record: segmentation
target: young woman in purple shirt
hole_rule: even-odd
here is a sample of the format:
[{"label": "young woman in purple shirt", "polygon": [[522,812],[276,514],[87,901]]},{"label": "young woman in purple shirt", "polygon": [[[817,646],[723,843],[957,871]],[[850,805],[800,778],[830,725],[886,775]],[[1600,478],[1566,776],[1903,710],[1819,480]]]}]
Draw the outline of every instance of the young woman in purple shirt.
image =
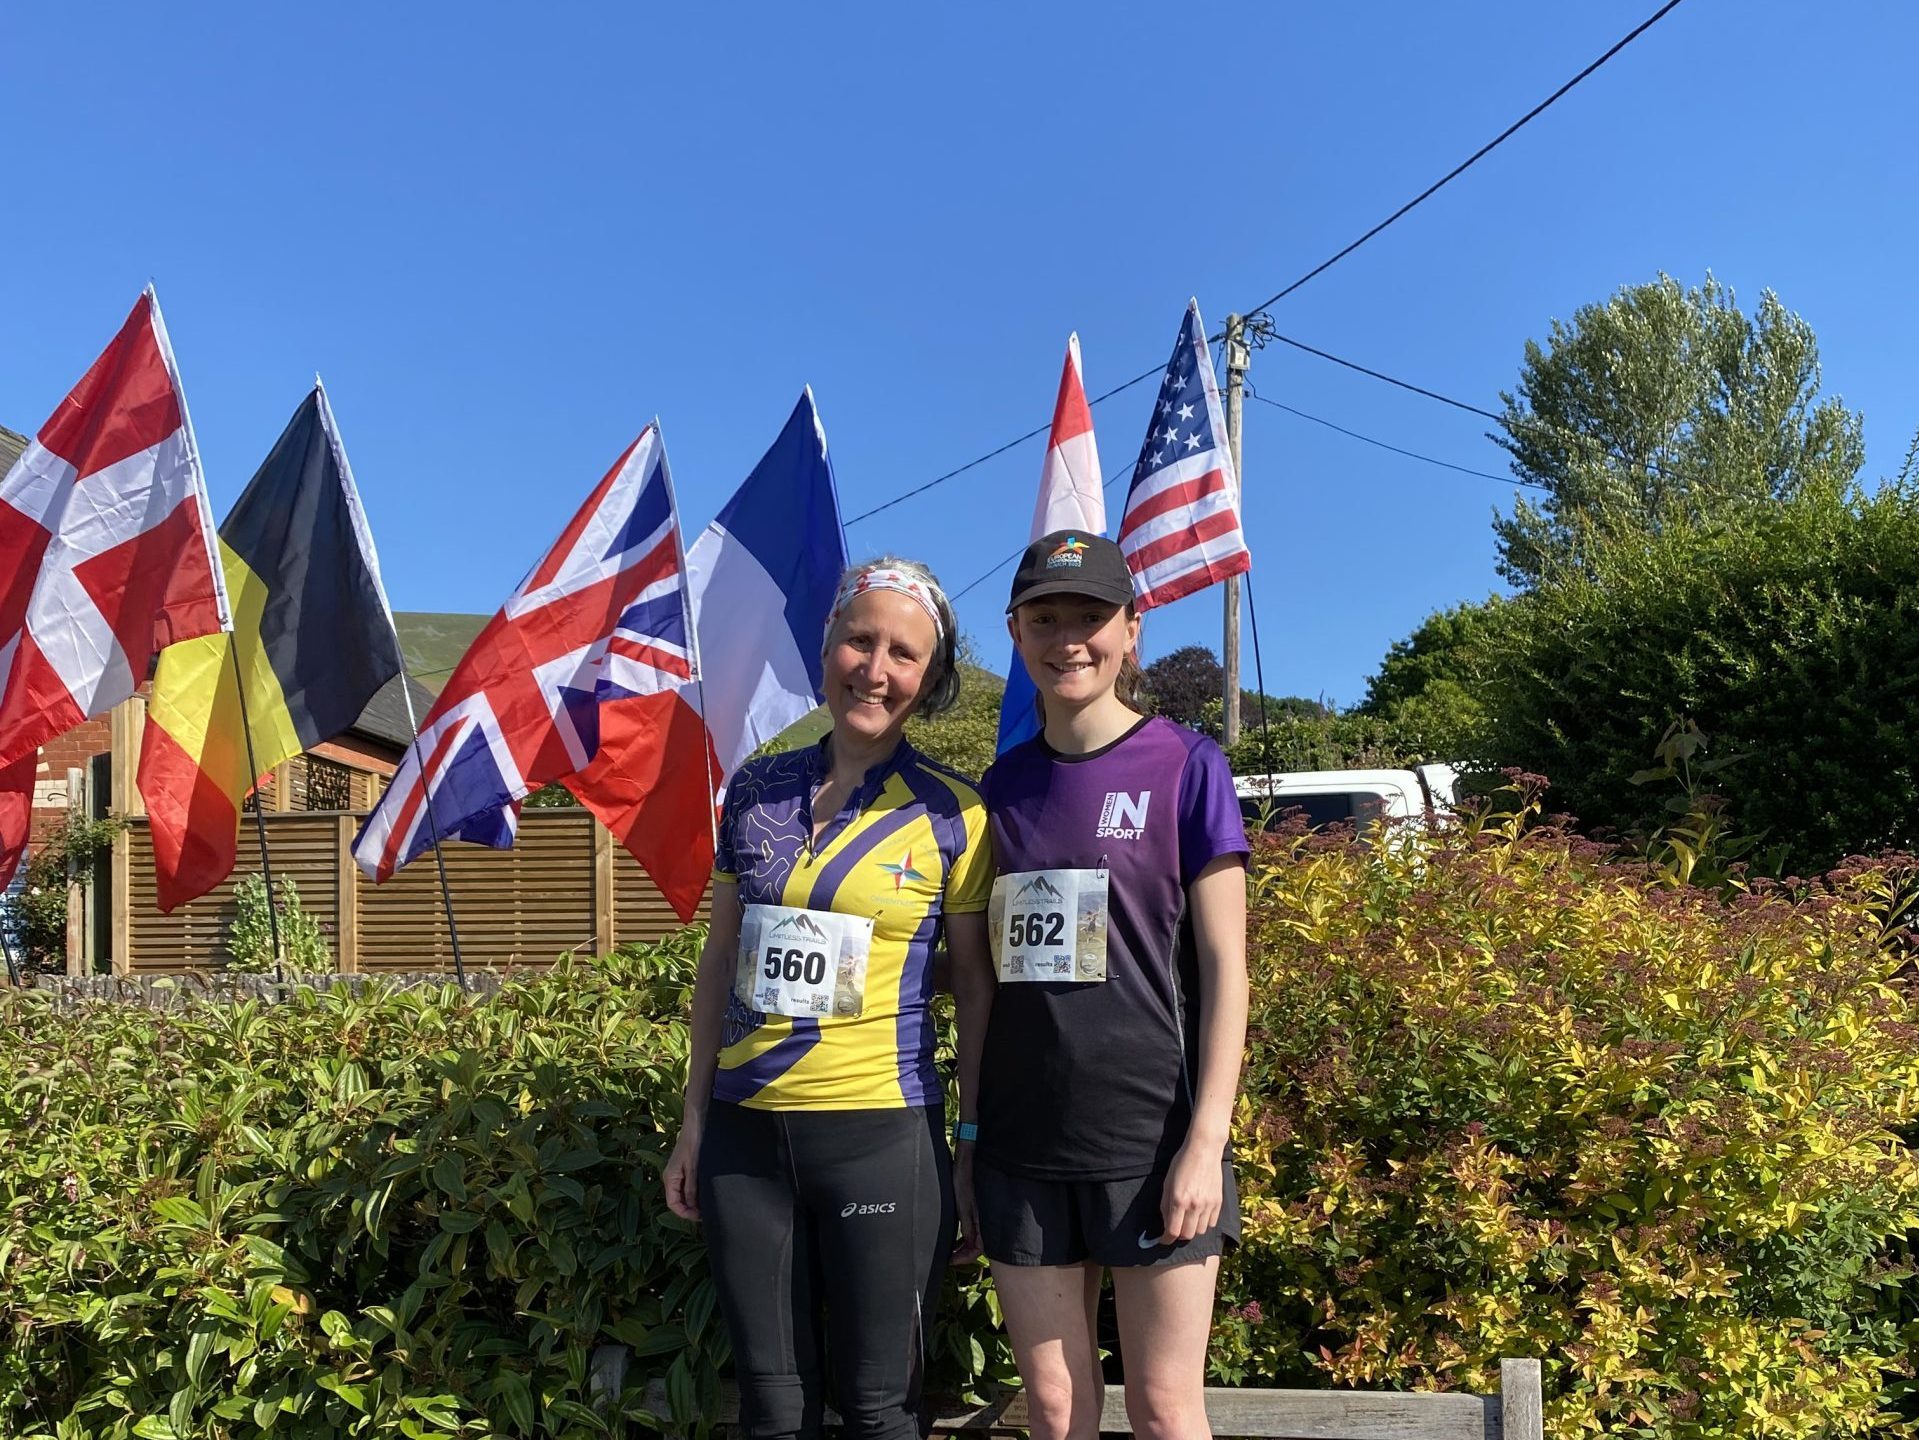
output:
[{"label": "young woman in purple shirt", "polygon": [[1003,754],[982,781],[998,870],[989,917],[997,982],[981,1066],[977,1128],[962,1125],[955,1166],[962,1214],[975,1224],[994,1276],[1039,1440],[1075,1440],[1096,1435],[1104,1390],[1094,1333],[1103,1272],[1113,1274],[1128,1414],[1137,1435],[1190,1437],[1208,1434],[1202,1383],[1220,1254],[1238,1238],[1239,1214],[1227,1146],[1248,1008],[1245,963],[1245,832],[1226,757],[1210,739],[1133,708],[1139,626],[1129,572],[1118,546],[1099,537],[1062,530],[1028,547],[1012,586],[1008,628],[1039,693],[1043,734]]}]

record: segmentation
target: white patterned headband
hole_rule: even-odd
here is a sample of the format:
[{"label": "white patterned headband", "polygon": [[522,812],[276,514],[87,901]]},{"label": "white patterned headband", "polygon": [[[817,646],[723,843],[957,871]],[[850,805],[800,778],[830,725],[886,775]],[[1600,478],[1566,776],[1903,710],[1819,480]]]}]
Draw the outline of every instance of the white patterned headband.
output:
[{"label": "white patterned headband", "polygon": [[829,637],[841,613],[856,596],[873,591],[892,591],[906,596],[915,602],[933,622],[937,643],[944,643],[945,628],[940,616],[934,589],[923,581],[901,570],[889,568],[871,568],[856,572],[840,587],[827,621],[826,632]]}]

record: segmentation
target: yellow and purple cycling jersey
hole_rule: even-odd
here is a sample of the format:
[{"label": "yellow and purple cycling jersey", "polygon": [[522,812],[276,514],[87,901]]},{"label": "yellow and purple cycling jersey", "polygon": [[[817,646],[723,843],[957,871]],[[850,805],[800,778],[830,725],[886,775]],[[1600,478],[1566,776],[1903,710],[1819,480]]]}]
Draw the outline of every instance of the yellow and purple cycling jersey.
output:
[{"label": "yellow and purple cycling jersey", "polygon": [[944,915],[985,911],[994,875],[984,807],[975,787],[902,742],[890,760],[874,768],[812,844],[812,795],[829,773],[828,741],[744,764],[730,782],[719,831],[715,877],[737,883],[741,905],[789,906],[874,919],[860,1014],[791,1017],[752,1010],[730,989],[713,1096],[753,1108],[845,1110],[937,1104],[943,1094],[934,1066],[932,955]]}]

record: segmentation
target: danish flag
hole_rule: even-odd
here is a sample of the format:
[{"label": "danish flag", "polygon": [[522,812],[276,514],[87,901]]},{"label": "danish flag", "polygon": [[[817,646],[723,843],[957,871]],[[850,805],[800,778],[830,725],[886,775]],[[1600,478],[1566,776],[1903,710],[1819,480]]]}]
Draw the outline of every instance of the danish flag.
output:
[{"label": "danish flag", "polygon": [[147,677],[160,648],[231,627],[201,466],[173,354],[153,288],[144,291],[119,331],[0,482],[0,768],[22,761],[46,741],[129,698]]},{"label": "danish flag", "polygon": [[386,792],[355,840],[354,859],[377,884],[440,838],[453,837],[504,848],[514,843],[520,800],[534,789],[583,770],[598,752],[600,700],[665,690],[688,682],[695,674],[681,541],[666,454],[656,421],[622,455],[547,553],[472,643],[426,718]]}]

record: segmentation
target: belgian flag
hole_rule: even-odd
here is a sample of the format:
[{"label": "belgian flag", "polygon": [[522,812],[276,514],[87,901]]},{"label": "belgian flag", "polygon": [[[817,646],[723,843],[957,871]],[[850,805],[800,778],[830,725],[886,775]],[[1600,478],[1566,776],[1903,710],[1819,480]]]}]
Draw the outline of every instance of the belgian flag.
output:
[{"label": "belgian flag", "polygon": [[[205,893],[226,877],[234,865],[242,801],[272,767],[348,730],[377,691],[403,667],[372,541],[325,393],[316,382],[219,530],[234,630],[169,646],[159,656],[148,707],[137,781],[150,817],[160,909],[168,911]],[[242,723],[241,684],[252,738],[252,765]]]}]

